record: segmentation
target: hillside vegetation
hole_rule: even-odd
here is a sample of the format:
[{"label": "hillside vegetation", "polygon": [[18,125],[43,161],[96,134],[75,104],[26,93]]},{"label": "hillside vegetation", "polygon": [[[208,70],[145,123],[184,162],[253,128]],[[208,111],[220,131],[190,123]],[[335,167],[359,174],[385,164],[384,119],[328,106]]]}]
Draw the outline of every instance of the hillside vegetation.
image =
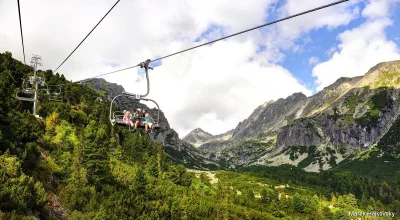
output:
[{"label": "hillside vegetation", "polygon": [[[15,100],[15,92],[21,85],[23,77],[29,74],[30,68],[12,58],[11,53],[7,52],[0,55],[0,219],[277,219],[352,219],[348,215],[349,211],[370,211],[379,210],[400,213],[400,203],[399,182],[393,181],[386,182],[362,176],[352,176],[330,173],[309,173],[291,166],[270,167],[252,167],[241,172],[217,171],[215,176],[218,181],[211,183],[209,177],[204,173],[197,176],[182,165],[173,164],[174,159],[163,151],[163,146],[146,136],[129,132],[125,127],[111,127],[108,118],[109,103],[105,94],[97,92],[85,86],[71,83],[63,87],[65,103],[48,102],[45,95],[41,96],[38,110],[41,120],[31,115],[32,103],[26,103]],[[40,71],[50,84],[67,83],[63,75],[53,74],[51,70]]]}]

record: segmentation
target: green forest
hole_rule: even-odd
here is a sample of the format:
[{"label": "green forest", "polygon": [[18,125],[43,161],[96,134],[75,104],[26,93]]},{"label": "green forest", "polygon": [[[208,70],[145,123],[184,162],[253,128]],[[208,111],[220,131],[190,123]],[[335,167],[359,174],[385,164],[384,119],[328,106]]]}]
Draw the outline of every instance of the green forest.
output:
[{"label": "green forest", "polygon": [[[400,176],[393,171],[399,170],[399,159],[395,157],[384,157],[393,163],[383,164],[383,159],[376,156],[379,149],[369,152],[364,161],[344,162],[343,166],[337,166],[332,170],[319,173],[308,173],[298,168],[287,165],[276,167],[253,166],[232,171],[224,170],[195,173],[187,169],[181,164],[175,164],[160,144],[152,141],[148,136],[130,132],[125,127],[111,127],[108,117],[110,103],[107,99],[106,94],[97,92],[83,85],[68,82],[63,75],[55,74],[50,70],[38,71],[39,75],[43,76],[48,84],[66,84],[63,88],[63,102],[49,102],[45,95],[41,96],[38,108],[39,119],[32,115],[32,103],[18,101],[15,97],[16,91],[21,88],[23,78],[32,73],[32,68],[12,58],[11,52],[0,53],[0,219],[266,219],[355,219],[354,212],[393,212],[395,219],[400,217]],[[396,131],[388,132],[391,138],[396,135]],[[387,152],[395,151],[399,148],[389,148]],[[376,219],[372,215],[363,219]],[[394,219],[390,216],[378,219]],[[210,176],[214,175],[214,182]]]}]

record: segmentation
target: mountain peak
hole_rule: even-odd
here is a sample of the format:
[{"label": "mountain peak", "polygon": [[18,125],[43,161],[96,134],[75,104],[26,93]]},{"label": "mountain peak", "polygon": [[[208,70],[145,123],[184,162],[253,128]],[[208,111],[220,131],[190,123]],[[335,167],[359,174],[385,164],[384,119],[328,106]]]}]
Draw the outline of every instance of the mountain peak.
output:
[{"label": "mountain peak", "polygon": [[287,98],[288,99],[292,99],[294,100],[307,98],[307,96],[301,92],[297,92],[299,93],[294,93]]},{"label": "mountain peak", "polygon": [[197,133],[201,132],[204,133],[208,133],[206,132],[202,129],[201,128],[197,128],[195,129],[191,132],[196,132]]},{"label": "mountain peak", "polygon": [[213,135],[207,132],[200,128],[197,128],[193,130],[187,135],[181,140],[183,140],[189,143],[195,145],[193,146],[198,146],[214,137]]}]

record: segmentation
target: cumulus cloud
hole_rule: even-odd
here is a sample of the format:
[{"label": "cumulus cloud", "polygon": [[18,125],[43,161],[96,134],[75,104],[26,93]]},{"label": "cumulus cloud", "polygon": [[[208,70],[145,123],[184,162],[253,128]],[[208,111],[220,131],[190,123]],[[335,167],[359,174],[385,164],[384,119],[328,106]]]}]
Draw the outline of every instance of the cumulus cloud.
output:
[{"label": "cumulus cloud", "polygon": [[371,19],[373,19],[387,16],[389,12],[389,9],[390,5],[396,2],[400,2],[397,0],[371,0],[373,1],[369,1],[369,3],[364,9],[362,12],[362,15]]},{"label": "cumulus cloud", "polygon": [[[283,37],[292,38],[297,38],[299,34],[305,33],[311,30],[320,28],[325,27],[331,29],[335,28],[339,26],[346,25],[352,20],[357,17],[359,13],[359,9],[357,3],[360,1],[356,0],[355,1],[351,1],[332,7],[328,8],[290,20],[283,22],[278,25],[279,32]],[[280,10],[282,16],[287,16],[292,15],[314,8],[316,8],[322,5],[326,5],[333,2],[332,0],[321,0],[317,1],[313,0],[307,0],[301,1],[301,5],[298,0],[287,0],[286,3]]]},{"label": "cumulus cloud", "polygon": [[399,49],[395,43],[387,38],[384,29],[393,24],[389,17],[388,10],[384,10],[385,13],[375,11],[374,7],[378,7],[382,9],[388,8],[390,4],[394,2],[377,0],[371,0],[361,13],[367,20],[362,24],[360,26],[350,30],[347,30],[339,35],[340,44],[336,47],[337,51],[333,53],[332,57],[328,60],[317,65],[313,70],[313,76],[317,78],[317,90],[321,90],[332,83],[338,78],[343,76],[352,77],[365,74],[372,66],[378,63],[391,60],[400,59],[400,53]]},{"label": "cumulus cloud", "polygon": [[[310,31],[324,28],[333,29],[342,26],[348,25],[350,21],[358,17],[359,17],[359,4],[360,0],[354,0],[334,6],[334,7],[327,8],[289,20],[284,21],[276,25],[266,28],[264,36],[258,43],[259,43],[265,46],[265,51],[259,54],[259,55],[264,57],[265,62],[280,63],[285,59],[287,55],[301,53],[306,46],[310,43],[312,43],[312,39],[307,40],[307,35]],[[326,5],[334,1],[329,0],[322,0],[318,1],[312,0],[303,0],[300,5],[298,0],[286,0],[282,7],[277,9],[279,18],[281,18],[289,16],[318,7],[322,5]],[[305,41],[298,41],[306,35]]]}]

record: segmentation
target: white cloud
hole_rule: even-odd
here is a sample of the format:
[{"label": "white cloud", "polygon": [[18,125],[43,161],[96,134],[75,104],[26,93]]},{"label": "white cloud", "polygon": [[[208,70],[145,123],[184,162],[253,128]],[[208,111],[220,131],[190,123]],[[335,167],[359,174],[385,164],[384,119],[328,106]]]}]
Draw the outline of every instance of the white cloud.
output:
[{"label": "white cloud", "polygon": [[[285,57],[291,54],[301,53],[303,50],[311,41],[298,42],[297,40],[304,36],[311,31],[323,28],[333,29],[338,27],[347,25],[352,20],[359,17],[359,10],[358,3],[361,0],[354,0],[327,8],[308,14],[297,17],[294,19],[287,20],[270,27],[266,28],[264,37],[258,42],[266,46],[265,52],[260,55],[265,57],[265,62],[279,63],[283,61]],[[278,9],[280,18],[286,17],[292,15],[334,2],[330,0],[322,0],[318,1],[312,0],[303,0],[300,5],[298,0],[286,0],[285,4]]]},{"label": "white cloud", "polygon": [[314,57],[310,57],[309,60],[309,64],[312,65],[318,64],[320,61],[318,57],[312,56]]},{"label": "white cloud", "polygon": [[369,2],[369,3],[364,9],[362,12],[362,14],[364,17],[368,17],[372,19],[382,17],[387,16],[387,15],[389,11],[389,7],[388,0],[373,0]]},{"label": "white cloud", "polygon": [[[327,8],[302,16],[278,24],[279,29],[279,33],[284,37],[293,38],[298,38],[299,34],[305,33],[313,29],[319,29],[317,28],[327,27],[330,29],[335,28],[339,26],[346,25],[353,19],[357,17],[359,13],[358,7],[352,7],[360,1],[357,0],[344,3],[331,7]],[[331,0],[321,0],[317,1],[313,0],[303,0],[300,5],[298,0],[287,0],[285,5],[280,9],[282,16],[287,16],[292,15],[324,5],[334,2]]]},{"label": "white cloud", "polygon": [[[318,64],[313,70],[313,76],[317,77],[317,90],[321,90],[332,83],[337,79],[343,76],[351,77],[365,74],[372,66],[380,62],[400,59],[400,51],[396,44],[393,41],[386,39],[385,28],[391,25],[392,21],[388,18],[389,14],[379,13],[370,8],[375,7],[386,8],[387,6],[382,6],[382,1],[378,0],[372,0],[365,8],[362,13],[367,19],[367,21],[354,29],[345,31],[339,35],[340,44],[338,45],[339,51],[335,52],[332,57],[328,61]],[[385,1],[388,6],[391,2]],[[385,12],[388,13],[387,9]]]}]

